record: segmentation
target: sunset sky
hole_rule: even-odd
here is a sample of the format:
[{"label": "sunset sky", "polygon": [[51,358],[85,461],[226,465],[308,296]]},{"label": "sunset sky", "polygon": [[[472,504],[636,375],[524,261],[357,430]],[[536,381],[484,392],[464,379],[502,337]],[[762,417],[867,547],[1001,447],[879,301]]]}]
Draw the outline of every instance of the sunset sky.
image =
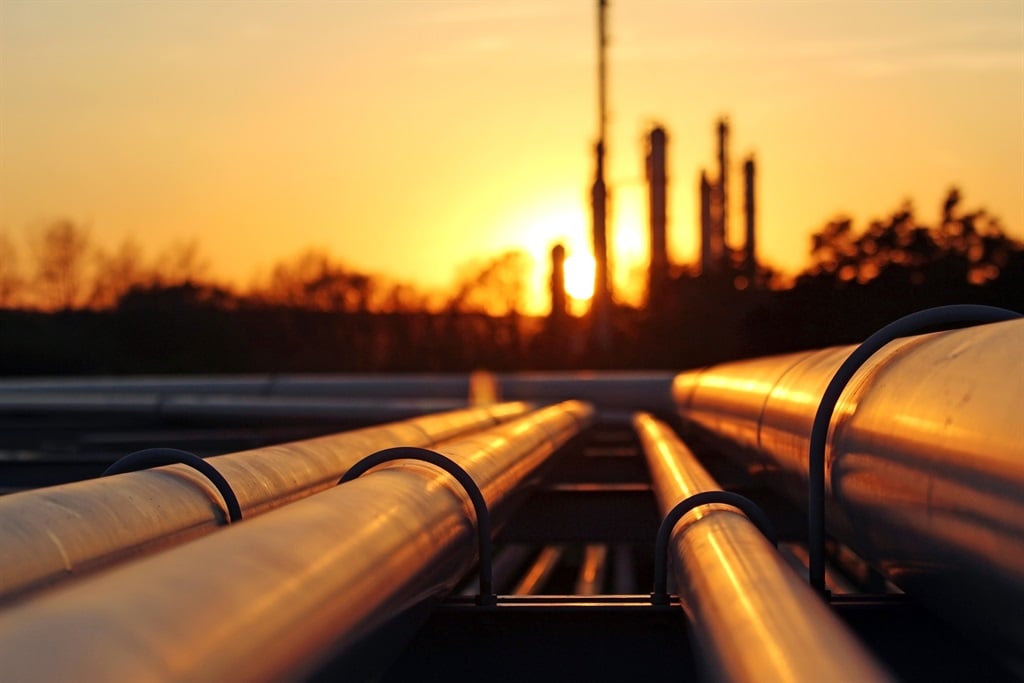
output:
[{"label": "sunset sky", "polygon": [[[175,242],[197,239],[216,275],[245,285],[255,273],[308,247],[324,247],[354,268],[438,288],[452,283],[460,266],[510,248],[523,248],[535,261],[531,310],[542,313],[550,247],[562,241],[571,253],[589,250],[587,195],[593,172],[592,147],[596,133],[596,0],[455,0],[298,2],[118,2],[1,0],[0,5],[0,230],[17,242],[58,216],[88,225],[96,242],[113,246],[131,236],[153,255]],[[714,170],[716,118],[727,114],[732,124],[732,186],[740,188],[742,158],[753,152],[758,160],[760,258],[790,273],[806,264],[810,233],[841,212],[863,221],[885,216],[909,197],[925,224],[934,224],[947,188],[958,184],[969,208],[984,207],[1000,217],[1011,235],[1024,240],[1024,1],[814,2],[726,2],[610,0],[610,171],[617,288],[629,294],[631,274],[646,261],[643,137],[655,121],[668,129],[670,252],[675,262],[692,262],[697,252],[699,169]],[[733,217],[740,217],[741,192],[734,192]]]}]

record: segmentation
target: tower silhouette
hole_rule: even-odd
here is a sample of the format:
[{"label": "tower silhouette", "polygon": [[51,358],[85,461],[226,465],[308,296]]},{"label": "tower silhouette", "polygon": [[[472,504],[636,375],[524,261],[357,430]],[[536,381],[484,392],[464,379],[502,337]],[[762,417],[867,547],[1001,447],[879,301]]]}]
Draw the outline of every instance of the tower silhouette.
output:
[{"label": "tower silhouette", "polygon": [[753,156],[749,156],[744,163],[744,179],[745,199],[744,203],[745,221],[744,266],[745,273],[751,286],[755,286],[757,277],[756,242],[755,203],[755,162]]},{"label": "tower silhouette", "polygon": [[655,307],[660,303],[659,297],[664,288],[668,278],[667,229],[667,174],[666,169],[667,135],[663,127],[657,126],[650,131],[648,138],[648,150],[646,158],[646,173],[649,191],[649,217],[650,257],[647,288],[649,307]]},{"label": "tower silhouette", "polygon": [[607,116],[607,96],[606,51],[607,45],[606,22],[607,0],[598,0],[598,113],[599,135],[595,148],[595,179],[591,188],[592,232],[595,267],[595,285],[591,303],[592,330],[594,347],[602,354],[609,352],[611,344],[610,325],[611,289],[609,271],[607,224],[608,189],[604,177],[605,167]]}]

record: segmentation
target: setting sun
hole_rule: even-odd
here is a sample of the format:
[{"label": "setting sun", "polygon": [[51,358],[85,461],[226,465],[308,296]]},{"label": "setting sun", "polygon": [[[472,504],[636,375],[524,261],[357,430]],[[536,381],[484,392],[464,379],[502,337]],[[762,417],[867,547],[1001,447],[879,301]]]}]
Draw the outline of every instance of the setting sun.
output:
[{"label": "setting sun", "polygon": [[567,258],[564,265],[565,271],[565,289],[567,294],[575,300],[584,301],[588,300],[592,297],[594,289],[595,262],[592,256],[588,254],[574,254]]}]

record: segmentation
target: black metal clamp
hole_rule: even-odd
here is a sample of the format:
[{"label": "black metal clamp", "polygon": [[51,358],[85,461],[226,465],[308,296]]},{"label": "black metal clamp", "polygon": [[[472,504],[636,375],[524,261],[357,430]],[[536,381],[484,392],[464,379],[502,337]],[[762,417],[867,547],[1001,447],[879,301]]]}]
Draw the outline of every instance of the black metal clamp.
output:
[{"label": "black metal clamp", "polygon": [[470,475],[455,461],[435,451],[417,447],[393,447],[376,452],[360,460],[347,471],[337,483],[341,484],[353,480],[377,465],[387,462],[404,459],[423,461],[436,466],[453,476],[466,492],[473,506],[477,521],[479,561],[479,593],[476,600],[478,605],[487,606],[496,604],[497,598],[493,589],[493,570],[490,516],[482,492]]},{"label": "black metal clamp", "polygon": [[150,448],[133,452],[121,458],[107,468],[100,476],[106,476],[173,464],[184,464],[203,474],[215,487],[221,495],[227,507],[229,522],[236,522],[242,519],[241,507],[231,486],[219,471],[203,459],[187,451],[171,448]]},{"label": "black metal clamp", "polygon": [[679,520],[689,511],[699,506],[712,503],[724,503],[740,509],[772,544],[777,546],[777,537],[773,526],[764,511],[748,498],[733,492],[717,490],[696,493],[684,499],[675,505],[664,518],[658,530],[655,543],[654,584],[651,601],[654,605],[669,605],[669,597],[667,588],[668,560],[668,544],[671,534]]},{"label": "black metal clamp", "polygon": [[859,368],[876,352],[895,339],[938,329],[949,329],[967,325],[1000,322],[1022,317],[1020,313],[997,307],[978,305],[947,305],[923,310],[903,317],[878,330],[854,350],[841,365],[831,379],[822,396],[815,416],[810,435],[808,472],[809,580],[811,587],[826,595],[825,586],[825,449],[830,422],[841,393]]}]

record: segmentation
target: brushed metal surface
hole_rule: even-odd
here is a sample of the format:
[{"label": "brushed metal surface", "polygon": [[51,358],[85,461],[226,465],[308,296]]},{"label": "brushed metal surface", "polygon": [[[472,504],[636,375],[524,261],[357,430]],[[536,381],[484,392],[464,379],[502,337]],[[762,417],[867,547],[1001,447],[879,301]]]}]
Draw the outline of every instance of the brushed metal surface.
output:
[{"label": "brushed metal surface", "polygon": [[[78,576],[119,561],[164,548],[213,532],[227,522],[221,496],[204,476],[185,466],[175,465],[2,496],[0,502],[0,600],[18,597],[73,576]],[[523,403],[509,403],[430,415],[401,422],[213,457],[207,460],[228,480],[239,501],[245,519],[334,485],[349,466],[370,453],[395,445],[428,446],[525,414],[531,405]]]},{"label": "brushed metal surface", "polygon": [[[831,424],[825,453],[828,529],[902,589],[973,637],[1009,654],[1024,651],[1024,321],[1017,320],[895,340],[876,353],[855,375],[839,399]],[[750,469],[777,470],[791,498],[805,504],[809,437],[817,402],[832,376],[853,346],[716,366],[676,377],[673,391],[681,418],[717,435],[733,447],[729,452]]]},{"label": "brushed metal surface", "polygon": [[[464,490],[445,472],[421,461],[389,461],[352,481],[227,528],[221,532],[42,593],[0,612],[0,670],[8,681],[299,681],[327,656],[345,651],[381,624],[409,608],[450,591],[476,560],[474,517]],[[494,518],[501,520],[516,499],[511,494],[528,485],[553,451],[589,424],[595,413],[586,403],[570,402],[533,412],[437,450],[457,461],[479,485]]]},{"label": "brushed metal surface", "polygon": [[[710,504],[691,509],[677,524],[671,538],[670,553],[680,601],[691,623],[703,672],[710,681],[845,681],[856,682],[890,680],[890,676],[792,569],[747,517],[730,505]],[[666,514],[680,501],[700,492],[721,488],[668,426],[646,414],[638,414],[634,420],[651,473],[661,513]]]}]

